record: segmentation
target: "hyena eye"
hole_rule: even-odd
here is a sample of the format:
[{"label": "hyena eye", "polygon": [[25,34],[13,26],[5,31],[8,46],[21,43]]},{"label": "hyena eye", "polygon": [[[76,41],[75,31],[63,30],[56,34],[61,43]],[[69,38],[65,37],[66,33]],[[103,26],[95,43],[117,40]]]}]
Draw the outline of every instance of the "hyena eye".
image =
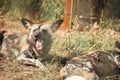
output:
[{"label": "hyena eye", "polygon": [[43,29],[42,32],[44,33],[49,32],[45,29]]},{"label": "hyena eye", "polygon": [[38,29],[34,29],[33,32],[38,31]]}]

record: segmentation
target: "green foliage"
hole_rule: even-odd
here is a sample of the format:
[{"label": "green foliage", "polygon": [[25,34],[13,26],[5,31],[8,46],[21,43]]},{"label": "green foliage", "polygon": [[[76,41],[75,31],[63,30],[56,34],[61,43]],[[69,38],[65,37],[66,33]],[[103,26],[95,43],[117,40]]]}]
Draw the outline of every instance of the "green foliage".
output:
[{"label": "green foliage", "polygon": [[61,0],[1,0],[0,3],[0,14],[5,14],[3,15],[7,14],[6,15],[9,19],[10,17],[16,19],[14,18],[18,18],[18,19],[22,17],[29,17],[34,19],[49,20],[54,19],[52,20],[57,19],[64,17],[63,16],[63,11],[64,13],[63,7],[64,9],[64,4],[62,3],[65,3]]},{"label": "green foliage", "polygon": [[58,19],[63,17],[64,10],[63,7],[64,9],[64,4],[62,0],[43,0],[43,3],[42,4],[40,14],[41,12],[41,18],[44,19],[50,19],[48,20],[52,19],[55,20],[53,19]]},{"label": "green foliage", "polygon": [[92,35],[92,30],[91,30],[87,32],[80,32],[74,31],[70,32],[67,36],[62,38],[60,37],[56,37],[54,42],[53,45],[52,49],[51,49],[50,53],[59,55],[60,56],[66,56],[64,55],[71,57],[72,55],[72,57],[83,53],[86,52],[94,50],[116,50],[116,48],[114,42],[116,40],[120,38],[119,36],[120,35],[116,33],[118,32],[113,32],[116,34],[114,38],[114,35],[110,34],[112,33],[112,30],[109,31],[109,29],[103,29],[105,30],[100,30],[97,35],[96,37]]},{"label": "green foliage", "polygon": [[100,23],[101,29],[110,29],[114,30],[118,32],[120,32],[120,28],[119,21],[116,19],[108,19],[106,18],[102,15],[100,19]]},{"label": "green foliage", "polygon": [[9,18],[15,19],[18,18],[18,19],[27,15],[28,15],[28,9],[30,5],[31,1],[32,0],[1,0],[0,3],[1,4],[0,9],[0,13],[4,15]]},{"label": "green foliage", "polygon": [[10,7],[10,1],[8,0],[1,0],[0,3],[0,15],[3,15],[9,11]]}]

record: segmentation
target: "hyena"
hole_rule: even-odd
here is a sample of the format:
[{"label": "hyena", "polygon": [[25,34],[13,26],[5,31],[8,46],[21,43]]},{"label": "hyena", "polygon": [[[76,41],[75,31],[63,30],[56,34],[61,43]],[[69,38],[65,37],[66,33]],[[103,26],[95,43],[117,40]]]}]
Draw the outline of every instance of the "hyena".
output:
[{"label": "hyena", "polygon": [[13,55],[13,52],[14,54],[15,55],[11,57],[15,57],[19,62],[23,64],[27,64],[29,63],[33,65],[41,68],[41,69],[45,68],[40,61],[39,58],[43,58],[42,57],[47,55],[51,47],[52,42],[53,40],[52,36],[54,32],[56,32],[58,28],[59,28],[63,21],[64,20],[58,20],[55,22],[51,24],[45,23],[35,23],[30,20],[26,19],[21,19],[21,21],[25,28],[26,29],[29,31],[29,34],[21,34],[15,33],[7,34],[3,41],[2,50],[1,48],[1,53],[3,53],[8,56],[9,56]]},{"label": "hyena", "polygon": [[107,76],[111,76],[114,75],[119,74],[120,62],[120,51],[103,51],[97,50],[95,51],[90,51],[84,55],[82,55],[75,57],[70,60],[67,61],[64,67],[60,70],[60,74],[61,80],[101,80],[99,79],[103,78]]}]

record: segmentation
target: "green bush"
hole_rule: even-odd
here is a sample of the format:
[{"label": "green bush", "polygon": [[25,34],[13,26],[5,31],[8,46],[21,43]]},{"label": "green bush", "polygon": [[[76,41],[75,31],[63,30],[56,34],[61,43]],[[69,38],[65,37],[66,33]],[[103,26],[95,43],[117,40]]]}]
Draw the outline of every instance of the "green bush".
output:
[{"label": "green bush", "polygon": [[43,0],[40,10],[42,11],[40,11],[41,15],[41,19],[49,19],[47,20],[54,19],[52,20],[56,19],[59,19],[63,17],[64,11],[64,2],[61,0]]},{"label": "green bush", "polygon": [[5,14],[3,15],[7,14],[5,15],[10,18],[10,17],[15,19],[16,18],[20,19],[22,17],[29,17],[35,19],[45,20],[49,20],[53,19],[51,20],[59,19],[63,17],[64,9],[63,10],[64,6],[64,2],[61,0],[1,0],[0,3],[0,14]]}]

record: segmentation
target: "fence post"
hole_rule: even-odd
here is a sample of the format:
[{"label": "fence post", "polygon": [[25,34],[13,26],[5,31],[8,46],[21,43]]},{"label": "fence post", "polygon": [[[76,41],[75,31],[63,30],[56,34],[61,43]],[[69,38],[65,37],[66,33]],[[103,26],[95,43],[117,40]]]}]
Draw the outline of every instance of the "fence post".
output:
[{"label": "fence post", "polygon": [[71,29],[71,23],[72,9],[72,1],[74,0],[65,0],[65,7],[64,11],[65,9],[64,14],[64,20],[63,24],[60,28],[60,30],[65,31],[70,31]]}]

